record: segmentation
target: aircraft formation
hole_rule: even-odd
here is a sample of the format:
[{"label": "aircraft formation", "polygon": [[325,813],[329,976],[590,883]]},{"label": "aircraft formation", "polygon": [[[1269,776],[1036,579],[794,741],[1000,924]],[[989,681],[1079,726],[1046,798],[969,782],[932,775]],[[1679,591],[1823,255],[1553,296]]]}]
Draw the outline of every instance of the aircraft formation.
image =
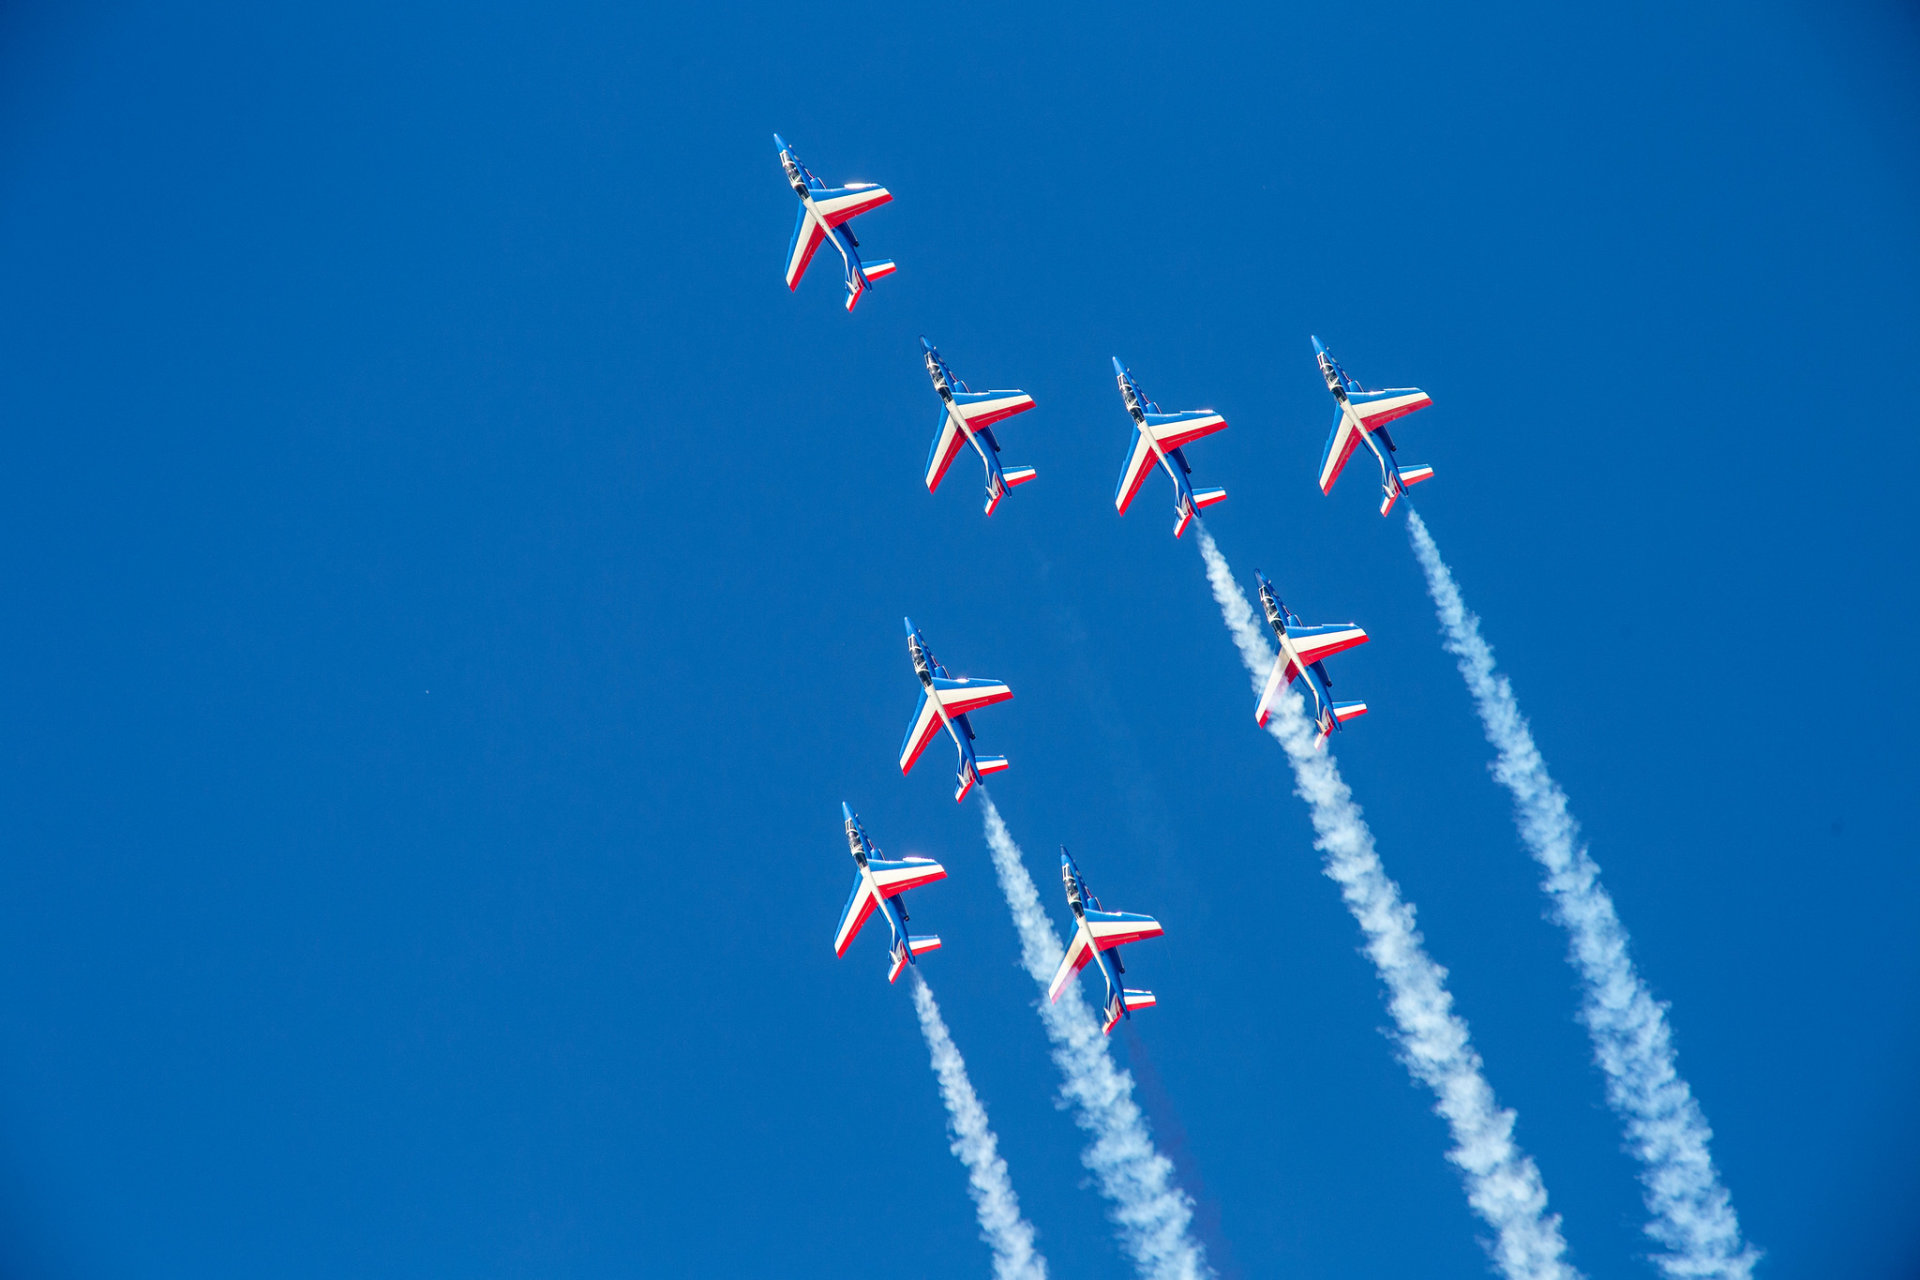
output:
[{"label": "aircraft formation", "polygon": [[[1320,846],[1376,961],[1413,1074],[1433,1089],[1459,1148],[1484,1146],[1481,1161],[1465,1173],[1470,1204],[1496,1236],[1484,1243],[1507,1280],[1578,1279],[1537,1167],[1510,1137],[1486,1138],[1513,1117],[1502,1111],[1473,1049],[1466,1024],[1451,1011],[1444,973],[1426,954],[1410,910],[1373,855],[1371,837],[1325,749],[1331,736],[1370,708],[1364,700],[1335,701],[1327,660],[1369,639],[1358,623],[1305,623],[1255,572],[1257,598],[1275,647],[1254,705],[1254,719],[1284,747],[1317,829],[1339,828],[1335,844]],[[1555,906],[1572,937],[1589,1009],[1616,1007],[1623,991],[1637,1012],[1628,1020],[1587,1019],[1612,1103],[1632,1136],[1653,1126],[1672,1134],[1659,1148],[1635,1146],[1646,1186],[1647,1233],[1668,1250],[1657,1261],[1668,1273],[1750,1280],[1758,1251],[1744,1241],[1708,1151],[1710,1134],[1699,1112],[1676,1117],[1660,1099],[1686,1095],[1659,1007],[1627,959],[1612,903],[1587,862],[1584,878],[1564,872],[1583,859],[1562,795],[1547,774],[1492,658],[1418,512],[1407,518],[1416,557],[1512,792],[1523,840],[1548,875],[1548,894],[1578,898]],[[1023,965],[1048,993],[1038,1007],[1072,1098],[1124,1096],[1128,1077],[1086,1063],[1105,1056],[1076,977],[1090,965],[1098,970],[1105,990],[1097,997],[1104,1036],[1137,1011],[1156,1006],[1152,991],[1127,986],[1121,949],[1164,934],[1154,916],[1106,910],[1063,845],[1059,863],[1070,923],[1064,950],[992,798],[982,795],[987,843],[1022,942]],[[1158,1181],[1167,1163],[1126,1107],[1111,1114],[1081,1102],[1076,1120],[1097,1137],[1082,1158],[1098,1173],[1116,1150],[1145,1155],[1098,1174],[1115,1221],[1143,1275],[1207,1275],[1201,1248],[1187,1236],[1180,1196]],[[1225,487],[1195,487],[1188,449],[1228,426],[1225,415],[1206,408],[1166,412],[1147,395],[1118,356],[1111,364],[1131,432],[1114,496],[1115,514],[1124,516],[1156,471],[1170,481],[1175,538],[1228,496]],[[1409,489],[1434,475],[1434,467],[1400,462],[1391,425],[1433,403],[1416,387],[1367,388],[1309,334],[1316,368],[1335,405],[1315,481],[1327,496],[1363,443],[1379,467],[1379,513],[1388,517]],[[941,406],[922,480],[931,495],[970,448],[984,466],[985,514],[991,517],[1010,490],[1037,478],[1034,468],[1001,462],[998,430],[1036,401],[1023,390],[972,390],[923,334],[924,364]],[[915,978],[916,1006],[956,1133],[969,1107],[979,1130],[951,1149],[965,1162],[997,1274],[1043,1277],[971,1084],[960,1081],[967,1106],[953,1100],[948,1070],[959,1061],[927,984]],[[943,734],[956,749],[955,803],[962,803],[987,776],[1010,768],[1007,757],[977,751],[973,712],[1012,699],[1006,682],[983,676],[954,676],[906,620],[910,659],[921,690],[899,757],[903,776]],[[872,283],[897,269],[892,261],[863,262],[848,222],[891,201],[885,188],[869,182],[828,189],[776,134],[780,161],[800,203],[786,282],[795,290],[822,240],[841,252],[849,312]],[[838,956],[877,909],[887,918],[889,983],[942,941],[908,933],[904,892],[947,877],[940,864],[928,858],[884,859],[842,803],[857,878],[833,941]],[[1258,681],[1266,650],[1247,597],[1206,531],[1197,538],[1215,599],[1245,665]],[[1092,1041],[1099,1056],[1069,1048]]]},{"label": "aircraft formation", "polygon": [[[1229,426],[1222,414],[1206,409],[1166,412],[1143,392],[1130,369],[1116,356],[1112,367],[1132,431],[1114,497],[1115,511],[1124,516],[1150,475],[1163,471],[1173,485],[1176,539],[1208,508],[1227,499],[1225,488],[1194,488],[1186,447]],[[973,390],[955,374],[936,347],[922,336],[925,367],[941,405],[923,479],[930,494],[936,492],[957,458],[970,447],[984,464],[985,514],[991,517],[1008,491],[1037,477],[1034,467],[1003,465],[995,426],[1036,406],[1033,397],[1021,390]],[[1432,403],[1419,388],[1366,390],[1314,336],[1315,361],[1337,408],[1318,471],[1319,488],[1328,493],[1363,440],[1381,465],[1383,517],[1410,486],[1433,476],[1432,466],[1398,464],[1388,424]],[[1006,683],[987,677],[954,677],[936,658],[920,630],[907,619],[908,650],[922,692],[900,750],[899,767],[905,776],[933,741],[944,734],[956,747],[956,803],[988,775],[1008,769],[1006,757],[978,753],[970,712],[1014,697]],[[846,310],[852,311],[869,285],[898,269],[892,260],[862,262],[850,222],[893,200],[886,187],[867,182],[829,188],[802,163],[792,147],[776,134],[780,163],[800,205],[787,259],[786,285],[795,292],[822,242],[831,241],[843,260]],[[1265,726],[1277,698],[1296,679],[1303,680],[1322,743],[1342,724],[1368,711],[1363,701],[1334,702],[1324,659],[1368,640],[1356,623],[1307,626],[1285,606],[1264,574],[1256,574],[1259,596],[1280,649],[1254,715]],[[1149,916],[1104,912],[1063,847],[1061,869],[1075,932],[1049,992],[1056,1002],[1078,971],[1095,960],[1106,982],[1103,1028],[1108,1033],[1134,1010],[1155,1004],[1152,993],[1123,987],[1119,945],[1161,935],[1161,925]],[[844,955],[870,913],[879,908],[890,926],[889,982],[941,941],[907,935],[903,891],[946,877],[944,869],[930,860],[881,861],[850,807],[843,802],[846,835],[860,875],[835,933],[835,954]]]}]

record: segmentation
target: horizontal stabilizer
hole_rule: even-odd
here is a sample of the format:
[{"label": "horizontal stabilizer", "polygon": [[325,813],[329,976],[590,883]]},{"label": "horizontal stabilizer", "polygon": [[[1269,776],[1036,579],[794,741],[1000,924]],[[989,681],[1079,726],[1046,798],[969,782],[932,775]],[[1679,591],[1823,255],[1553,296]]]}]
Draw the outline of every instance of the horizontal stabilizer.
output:
[{"label": "horizontal stabilizer", "polygon": [[913,956],[917,956],[939,948],[942,944],[939,936],[909,936],[904,946],[897,938],[890,951],[890,965],[888,979],[890,983],[896,981],[900,973]]},{"label": "horizontal stabilizer", "polygon": [[1133,1010],[1155,1006],[1157,1002],[1155,996],[1150,991],[1127,989],[1124,992],[1124,1001],[1127,1008]]},{"label": "horizontal stabilizer", "polygon": [[1034,467],[1013,467],[1003,469],[1003,477],[1007,487],[1014,487],[1035,478],[1037,471]]},{"label": "horizontal stabilizer", "polygon": [[1433,476],[1434,470],[1431,466],[1423,464],[1416,464],[1396,467],[1398,477],[1402,485],[1409,487]]},{"label": "horizontal stabilizer", "polygon": [[1195,490],[1194,497],[1196,507],[1205,508],[1225,500],[1228,492],[1223,488]]},{"label": "horizontal stabilizer", "polygon": [[977,772],[983,776],[989,774],[1003,771],[1009,768],[1009,762],[1006,757],[995,755],[982,755],[977,757],[976,762]]},{"label": "horizontal stabilizer", "polygon": [[1333,709],[1336,719],[1342,722],[1358,717],[1367,713],[1368,708],[1366,703],[1361,700],[1351,702],[1337,702],[1333,704]]},{"label": "horizontal stabilizer", "polygon": [[870,282],[892,274],[897,270],[897,263],[892,260],[878,260],[863,264],[863,271]]},{"label": "horizontal stabilizer", "polygon": [[1384,517],[1390,514],[1403,490],[1396,486],[1385,490],[1380,507],[1380,514]]}]

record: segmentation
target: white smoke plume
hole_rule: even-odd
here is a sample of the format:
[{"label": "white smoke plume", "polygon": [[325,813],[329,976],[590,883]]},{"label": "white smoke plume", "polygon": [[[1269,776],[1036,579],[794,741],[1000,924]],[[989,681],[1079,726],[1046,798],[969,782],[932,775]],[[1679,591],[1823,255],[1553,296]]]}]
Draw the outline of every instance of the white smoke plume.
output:
[{"label": "white smoke plume", "polygon": [[[1514,1112],[1497,1102],[1463,1018],[1453,1011],[1445,970],[1426,954],[1412,907],[1384,871],[1369,830],[1329,752],[1317,746],[1317,730],[1306,717],[1300,696],[1288,689],[1266,727],[1285,750],[1294,771],[1297,792],[1308,804],[1325,867],[1366,937],[1365,948],[1387,990],[1402,1057],[1410,1072],[1437,1094],[1436,1112],[1448,1122],[1454,1145],[1447,1158],[1463,1170],[1470,1205],[1496,1234],[1485,1245],[1507,1280],[1566,1280],[1579,1274],[1566,1260],[1559,1216],[1547,1213],[1547,1194],[1537,1166],[1513,1141]],[[1257,692],[1262,689],[1276,654],[1208,531],[1200,529],[1199,542],[1211,587]]]},{"label": "white smoke plume", "polygon": [[983,787],[980,791],[987,843],[1021,940],[1023,965],[1042,990],[1038,1008],[1064,1083],[1062,1092],[1091,1141],[1082,1158],[1104,1196],[1111,1202],[1121,1244],[1141,1276],[1151,1280],[1195,1280],[1214,1275],[1192,1234],[1193,1201],[1173,1182],[1173,1164],[1155,1149],[1143,1115],[1133,1099],[1132,1076],[1115,1065],[1096,1016],[1075,984],[1054,1004],[1044,994],[1065,949],[1039,901],[1038,891],[1004,822]]},{"label": "white smoke plume", "polygon": [[1046,1260],[1035,1250],[1035,1228],[1022,1216],[1005,1161],[997,1153],[997,1141],[932,992],[915,969],[913,993],[914,1004],[947,1111],[952,1153],[968,1168],[970,1193],[974,1201],[983,1239],[993,1252],[995,1280],[1047,1280]]},{"label": "white smoke plume", "polygon": [[1645,1230],[1667,1250],[1654,1259],[1668,1276],[1748,1280],[1760,1254],[1743,1241],[1730,1195],[1720,1182],[1709,1152],[1711,1131],[1685,1080],[1679,1075],[1665,1005],[1654,1000],[1629,957],[1627,936],[1568,809],[1567,797],[1551,777],[1505,676],[1496,674],[1493,654],[1419,514],[1409,513],[1409,532],[1451,651],[1477,705],[1487,738],[1497,751],[1493,774],[1512,794],[1521,838],[1545,874],[1541,884],[1569,938],[1570,960],[1584,984],[1581,1018],[1589,1030],[1610,1103],[1625,1123],[1630,1150],[1641,1163],[1646,1206],[1652,1217]]}]

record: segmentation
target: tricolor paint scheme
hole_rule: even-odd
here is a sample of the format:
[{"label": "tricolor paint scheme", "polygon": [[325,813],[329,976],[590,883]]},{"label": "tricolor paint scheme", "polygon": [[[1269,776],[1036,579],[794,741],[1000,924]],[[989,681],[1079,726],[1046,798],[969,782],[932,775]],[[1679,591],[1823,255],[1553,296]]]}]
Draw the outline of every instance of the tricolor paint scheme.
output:
[{"label": "tricolor paint scheme", "polygon": [[1061,871],[1070,907],[1075,917],[1075,929],[1064,956],[1049,986],[1050,999],[1056,1003],[1075,975],[1091,961],[1096,962],[1106,982],[1103,1029],[1108,1035],[1121,1018],[1130,1016],[1132,1010],[1153,1006],[1157,1002],[1150,991],[1124,988],[1121,976],[1125,972],[1118,949],[1120,945],[1163,935],[1163,928],[1149,916],[1103,911],[1063,845],[1061,857]]},{"label": "tricolor paint scheme", "polygon": [[911,658],[923,690],[901,750],[900,769],[906,775],[927,746],[944,729],[954,742],[958,753],[956,803],[963,801],[974,785],[985,775],[1009,768],[1005,757],[976,755],[973,744],[974,734],[966,713],[983,706],[1011,699],[1013,693],[1003,682],[981,678],[954,679],[939,663],[910,618],[905,620]]},{"label": "tricolor paint scheme", "polygon": [[890,861],[878,858],[879,851],[867,837],[855,813],[843,802],[844,827],[851,855],[857,866],[857,880],[841,916],[834,943],[836,956],[843,956],[862,926],[877,907],[884,915],[891,931],[889,982],[895,981],[906,964],[917,963],[916,956],[941,947],[938,936],[910,936],[905,929],[908,916],[903,897],[904,891],[945,878],[945,869],[933,859],[912,858]]},{"label": "tricolor paint scheme", "polygon": [[863,264],[857,252],[858,242],[848,224],[851,219],[892,200],[890,192],[877,184],[857,183],[839,188],[828,188],[804,166],[777,133],[774,137],[788,182],[800,200],[800,210],[787,257],[786,278],[790,291],[796,289],[822,239],[830,239],[843,257],[847,288],[846,309],[851,311],[870,282],[895,272],[897,264],[887,259]]},{"label": "tricolor paint scheme", "polygon": [[1330,695],[1331,682],[1322,663],[1323,658],[1367,642],[1366,632],[1353,623],[1307,626],[1281,602],[1268,578],[1256,571],[1260,599],[1268,622],[1275,633],[1280,649],[1256,708],[1256,721],[1264,727],[1281,692],[1295,677],[1304,674],[1314,705],[1314,718],[1319,728],[1321,743],[1344,721],[1367,713],[1365,702],[1333,702]]},{"label": "tricolor paint scheme", "polygon": [[969,444],[979,453],[986,470],[986,514],[991,515],[1008,489],[1034,478],[1036,471],[1031,467],[1003,467],[998,457],[999,447],[992,425],[1034,407],[1034,398],[1019,390],[974,392],[950,370],[933,345],[921,337],[927,371],[942,402],[941,416],[927,462],[925,482],[929,492],[934,493],[955,457]]},{"label": "tricolor paint scheme", "polygon": [[1358,443],[1364,439],[1380,463],[1383,484],[1382,515],[1387,515],[1408,487],[1433,476],[1433,468],[1424,464],[1399,466],[1393,457],[1395,446],[1386,424],[1431,404],[1431,397],[1417,388],[1367,390],[1348,375],[1316,336],[1312,340],[1320,371],[1339,408],[1320,464],[1319,483],[1324,494],[1329,492]]},{"label": "tricolor paint scheme", "polygon": [[1134,424],[1134,433],[1115,496],[1116,512],[1124,515],[1148,473],[1158,464],[1170,475],[1175,489],[1177,520],[1173,533],[1177,539],[1201,509],[1227,498],[1225,488],[1194,490],[1188,478],[1190,469],[1182,451],[1183,445],[1227,427],[1223,416],[1206,410],[1166,414],[1144,396],[1124,365],[1115,356],[1113,362],[1121,394]]}]

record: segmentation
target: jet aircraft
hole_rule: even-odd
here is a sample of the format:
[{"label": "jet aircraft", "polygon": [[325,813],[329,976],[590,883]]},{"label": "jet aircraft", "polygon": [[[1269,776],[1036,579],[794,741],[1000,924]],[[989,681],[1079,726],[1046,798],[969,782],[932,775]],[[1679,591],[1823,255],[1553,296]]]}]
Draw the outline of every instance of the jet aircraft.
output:
[{"label": "jet aircraft", "polygon": [[897,264],[887,259],[863,264],[857,251],[858,243],[848,222],[855,217],[891,201],[892,196],[885,188],[873,183],[856,183],[838,188],[828,188],[806,168],[778,134],[773,135],[790,185],[800,200],[798,218],[788,253],[786,278],[790,291],[796,289],[822,239],[830,239],[843,257],[848,295],[844,306],[851,311],[870,282],[895,272]]},{"label": "jet aircraft", "polygon": [[974,735],[967,714],[971,710],[1013,698],[1010,688],[1000,681],[982,678],[954,678],[941,666],[910,618],[905,620],[911,658],[923,690],[900,753],[900,769],[905,776],[927,746],[943,729],[954,741],[958,754],[956,803],[962,802],[973,786],[985,775],[1007,769],[1010,764],[1004,756],[975,754]]},{"label": "jet aircraft", "polygon": [[1116,512],[1124,515],[1145,478],[1157,463],[1170,475],[1175,489],[1177,520],[1173,535],[1178,538],[1200,509],[1226,499],[1225,488],[1194,490],[1188,478],[1191,470],[1181,449],[1185,444],[1228,427],[1222,415],[1208,411],[1191,411],[1167,414],[1144,396],[1124,365],[1115,357],[1113,362],[1123,400],[1136,428],[1115,496]]},{"label": "jet aircraft", "polygon": [[1304,673],[1314,705],[1314,717],[1323,743],[1337,725],[1367,712],[1366,702],[1332,702],[1329,690],[1331,682],[1322,664],[1324,658],[1367,642],[1366,632],[1353,623],[1307,626],[1279,600],[1270,580],[1256,570],[1260,598],[1268,622],[1277,636],[1279,653],[1256,708],[1256,721],[1264,727],[1282,690],[1297,676]]},{"label": "jet aircraft", "polygon": [[1433,467],[1424,464],[1399,466],[1394,458],[1395,446],[1386,424],[1431,404],[1431,398],[1417,387],[1368,391],[1347,374],[1316,336],[1312,338],[1320,371],[1339,408],[1328,438],[1319,470],[1319,486],[1328,494],[1356,446],[1364,438],[1380,463],[1384,493],[1379,512],[1385,517],[1410,486],[1433,476]]},{"label": "jet aircraft", "polygon": [[927,489],[933,494],[958,453],[969,443],[980,455],[986,468],[986,513],[990,516],[1008,489],[1034,478],[1036,471],[1033,467],[1003,467],[999,460],[999,447],[992,425],[1034,407],[1034,398],[1019,390],[974,392],[950,370],[936,349],[922,336],[925,363],[935,389],[942,400],[941,416],[928,458],[925,479]]},{"label": "jet aircraft", "polygon": [[945,878],[946,872],[937,861],[925,858],[882,860],[850,806],[843,802],[844,827],[850,853],[857,866],[857,881],[842,913],[835,937],[836,956],[843,956],[869,916],[877,907],[884,915],[891,931],[889,982],[895,981],[906,964],[917,963],[915,956],[941,947],[939,937],[908,935],[904,891]]},{"label": "jet aircraft", "polygon": [[1121,975],[1125,972],[1118,949],[1120,945],[1163,935],[1162,925],[1149,916],[1103,911],[1063,845],[1060,868],[1068,900],[1075,918],[1075,931],[1049,989],[1050,999],[1056,1003],[1074,976],[1091,961],[1096,961],[1106,983],[1103,1031],[1108,1034],[1122,1017],[1129,1017],[1132,1010],[1153,1006],[1157,1001],[1150,991],[1124,988]]}]

